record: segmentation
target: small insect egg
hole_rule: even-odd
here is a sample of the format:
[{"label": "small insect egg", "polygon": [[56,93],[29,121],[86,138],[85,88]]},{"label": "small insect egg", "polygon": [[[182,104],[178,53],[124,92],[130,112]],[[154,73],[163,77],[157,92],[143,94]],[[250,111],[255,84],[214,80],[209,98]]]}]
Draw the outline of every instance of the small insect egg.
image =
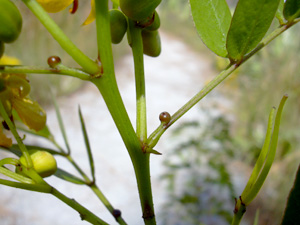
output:
[{"label": "small insect egg", "polygon": [[159,119],[161,122],[161,123],[165,123],[166,124],[170,122],[171,118],[170,114],[167,112],[162,112],[161,114],[160,112]]},{"label": "small insect egg", "polygon": [[112,215],[113,213],[114,218],[117,219],[121,216],[121,211],[117,209],[114,209]]},{"label": "small insect egg", "polygon": [[49,66],[52,68],[55,68],[59,63],[60,65],[61,61],[60,57],[56,56],[50,56],[47,61]]}]

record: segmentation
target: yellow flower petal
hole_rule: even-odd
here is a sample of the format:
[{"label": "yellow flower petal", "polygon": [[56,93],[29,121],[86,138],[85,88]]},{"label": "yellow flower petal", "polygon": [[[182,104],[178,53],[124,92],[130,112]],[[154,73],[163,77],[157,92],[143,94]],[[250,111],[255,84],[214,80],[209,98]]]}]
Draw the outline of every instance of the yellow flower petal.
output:
[{"label": "yellow flower petal", "polygon": [[95,0],[92,0],[91,3],[91,11],[89,15],[82,25],[87,25],[94,21],[95,19]]},{"label": "yellow flower petal", "polygon": [[5,134],[4,134],[2,130],[2,126],[0,124],[0,146],[8,148],[12,146],[12,140],[11,138],[7,138]]},{"label": "yellow flower petal", "polygon": [[14,57],[10,57],[5,55],[4,54],[0,60],[0,65],[19,65],[21,64],[20,60]]},{"label": "yellow flower petal", "polygon": [[8,89],[9,87],[15,96],[16,95],[21,98],[22,98],[26,97],[29,93],[31,88],[28,81],[24,78],[19,76],[13,75],[8,78],[6,84]]},{"label": "yellow flower petal", "polygon": [[37,0],[37,1],[47,12],[51,13],[55,13],[63,10],[71,4],[72,4],[74,0]]},{"label": "yellow flower petal", "polygon": [[44,110],[42,109],[38,103],[29,99],[14,98],[10,101],[12,102],[12,106],[17,112],[19,116],[23,123],[27,125],[30,129],[33,129],[37,131],[43,129],[46,124],[46,114]]}]

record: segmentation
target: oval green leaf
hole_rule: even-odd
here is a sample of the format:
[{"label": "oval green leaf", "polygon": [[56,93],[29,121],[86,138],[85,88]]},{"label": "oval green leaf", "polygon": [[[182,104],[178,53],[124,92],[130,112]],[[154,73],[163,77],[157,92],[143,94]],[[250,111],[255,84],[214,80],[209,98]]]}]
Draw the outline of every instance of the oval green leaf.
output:
[{"label": "oval green leaf", "polygon": [[286,0],[283,11],[283,14],[286,20],[291,21],[298,17],[300,17],[300,1],[298,0]]},{"label": "oval green leaf", "polygon": [[248,53],[255,48],[265,35],[269,28],[271,24],[277,10],[280,0],[240,0],[238,3],[234,13],[227,37],[227,49],[229,58],[235,61],[241,61],[244,55]]},{"label": "oval green leaf", "polygon": [[190,0],[191,11],[196,28],[200,37],[206,46],[212,51],[216,54],[223,57],[227,57],[226,42],[226,38],[230,24],[231,20],[231,15],[230,10],[225,0],[208,0],[204,1],[200,0]]}]

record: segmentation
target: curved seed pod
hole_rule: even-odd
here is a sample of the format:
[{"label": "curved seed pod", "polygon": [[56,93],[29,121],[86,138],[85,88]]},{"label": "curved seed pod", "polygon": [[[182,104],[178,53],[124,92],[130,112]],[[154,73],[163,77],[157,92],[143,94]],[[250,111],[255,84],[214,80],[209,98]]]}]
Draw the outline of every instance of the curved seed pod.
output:
[{"label": "curved seed pod", "polygon": [[143,50],[144,54],[145,54],[152,57],[156,57],[160,55],[161,51],[161,43],[159,34],[157,30],[153,31],[143,30],[142,33],[143,46]]},{"label": "curved seed pod", "polygon": [[109,11],[110,17],[110,23],[111,39],[112,43],[117,44],[121,42],[127,30],[128,25],[127,20],[125,16],[121,11],[116,9],[113,9]]},{"label": "curved seed pod", "polygon": [[[29,153],[33,163],[34,168],[38,174],[42,177],[47,177],[52,175],[56,172],[57,168],[57,164],[55,159],[53,156],[53,155],[46,151],[36,150],[30,150]],[[27,166],[27,164],[24,156],[21,156],[19,160],[24,166]]]},{"label": "curved seed pod", "polygon": [[161,0],[120,0],[120,5],[121,9],[126,16],[131,19],[135,21],[142,21],[146,19],[152,15],[158,5],[160,4]]},{"label": "curved seed pod", "polygon": [[6,43],[10,43],[16,40],[18,37],[21,31],[22,25],[22,17],[18,9],[14,4],[14,3],[9,0],[0,0],[0,41],[2,41]]}]

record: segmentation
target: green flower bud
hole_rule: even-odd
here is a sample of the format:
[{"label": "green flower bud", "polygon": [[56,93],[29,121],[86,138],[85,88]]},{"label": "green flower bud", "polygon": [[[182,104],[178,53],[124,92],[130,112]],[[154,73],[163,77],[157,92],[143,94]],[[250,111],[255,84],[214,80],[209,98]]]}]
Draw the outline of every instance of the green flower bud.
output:
[{"label": "green flower bud", "polygon": [[161,0],[120,0],[120,5],[121,9],[126,16],[131,19],[135,21],[143,21],[152,16],[157,6],[160,4]]},{"label": "green flower bud", "polygon": [[[34,168],[38,174],[42,177],[47,177],[52,175],[56,172],[57,168],[57,164],[55,158],[50,153],[46,151],[36,150],[30,150],[29,153],[33,163]],[[21,156],[19,160],[24,166],[27,166],[27,164],[24,156]]]},{"label": "green flower bud", "polygon": [[161,45],[160,38],[159,34],[157,30],[153,31],[143,30],[142,33],[143,46],[143,50],[144,54],[145,54],[152,57],[156,57],[160,55],[161,49]]},{"label": "green flower bud", "polygon": [[156,10],[151,20],[151,24],[145,27],[145,29],[150,31],[154,31],[158,29],[159,29],[160,25],[160,19],[158,14]]},{"label": "green flower bud", "polygon": [[128,26],[126,17],[125,16],[121,11],[116,9],[113,9],[109,11],[110,17],[110,23],[111,39],[112,43],[117,44],[121,42],[127,30],[127,26]]},{"label": "green flower bud", "polygon": [[18,9],[14,4],[14,3],[9,0],[0,0],[0,41],[2,41],[6,43],[9,43],[15,41],[18,37],[21,31],[22,25],[22,17]]}]

